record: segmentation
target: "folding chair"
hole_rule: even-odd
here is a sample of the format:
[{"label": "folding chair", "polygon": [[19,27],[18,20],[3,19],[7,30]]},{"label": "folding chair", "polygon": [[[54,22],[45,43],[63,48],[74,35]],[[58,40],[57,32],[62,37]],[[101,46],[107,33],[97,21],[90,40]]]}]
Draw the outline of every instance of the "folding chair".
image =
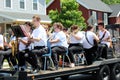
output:
[{"label": "folding chair", "polygon": [[62,68],[64,68],[65,56],[67,57],[70,64],[71,64],[70,57],[69,59],[68,52],[68,48],[66,52],[63,56],[62,58],[63,62],[62,60],[63,64],[62,62]]},{"label": "folding chair", "polygon": [[44,59],[44,70],[46,70],[46,68],[47,58],[49,58],[50,62],[51,60],[52,66],[53,68],[54,66],[54,65],[53,61],[51,57],[52,56],[52,52],[49,40],[47,40],[47,43],[48,53],[43,54],[42,57],[44,57],[45,61]]}]

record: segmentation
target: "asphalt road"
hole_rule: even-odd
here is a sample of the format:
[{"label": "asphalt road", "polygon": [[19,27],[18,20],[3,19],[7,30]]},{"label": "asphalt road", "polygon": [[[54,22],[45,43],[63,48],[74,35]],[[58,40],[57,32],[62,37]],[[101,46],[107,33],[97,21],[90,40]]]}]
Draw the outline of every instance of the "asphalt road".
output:
[{"label": "asphalt road", "polygon": [[[73,75],[69,77],[69,80],[98,80],[94,78],[97,78],[95,76],[93,77],[92,75],[88,75],[78,74],[77,75]],[[57,78],[54,80],[63,80],[61,78]]]}]

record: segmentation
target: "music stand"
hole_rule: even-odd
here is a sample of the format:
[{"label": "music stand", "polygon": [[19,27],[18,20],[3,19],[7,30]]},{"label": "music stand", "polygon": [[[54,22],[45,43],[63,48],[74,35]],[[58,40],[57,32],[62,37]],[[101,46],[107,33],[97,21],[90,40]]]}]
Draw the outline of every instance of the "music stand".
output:
[{"label": "music stand", "polygon": [[11,26],[11,28],[13,32],[16,37],[16,38],[21,37],[25,37],[26,36],[22,30],[20,26]]}]

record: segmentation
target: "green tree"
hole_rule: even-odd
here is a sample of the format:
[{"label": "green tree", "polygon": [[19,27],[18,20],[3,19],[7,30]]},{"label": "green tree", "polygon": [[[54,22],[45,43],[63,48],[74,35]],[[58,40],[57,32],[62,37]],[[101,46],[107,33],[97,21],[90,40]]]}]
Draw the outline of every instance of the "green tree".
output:
[{"label": "green tree", "polygon": [[120,0],[102,0],[104,3],[105,1],[105,3],[110,5],[111,4],[120,4]]},{"label": "green tree", "polygon": [[61,10],[59,13],[58,10],[53,11],[52,9],[49,13],[50,18],[52,19],[52,23],[57,22],[61,22],[64,26],[69,28],[70,26],[74,24],[77,25],[82,26],[80,27],[85,27],[86,25],[85,20],[82,15],[82,13],[83,12],[79,11],[78,6],[79,8],[79,4],[75,1],[77,0],[62,0],[61,9]]},{"label": "green tree", "polygon": [[47,4],[52,0],[46,0],[46,4]]}]

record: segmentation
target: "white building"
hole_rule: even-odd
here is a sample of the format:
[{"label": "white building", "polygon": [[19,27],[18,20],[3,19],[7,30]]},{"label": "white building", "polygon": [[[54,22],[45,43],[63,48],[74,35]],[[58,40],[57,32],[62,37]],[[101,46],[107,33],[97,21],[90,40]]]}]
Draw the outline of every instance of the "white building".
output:
[{"label": "white building", "polygon": [[10,25],[14,23],[19,23],[27,21],[31,21],[32,20],[32,16],[36,14],[39,15],[40,15],[41,19],[41,23],[49,23],[51,22],[50,18],[46,15],[46,1],[44,0],[0,0],[0,26],[1,26],[3,30],[8,30],[6,29],[10,27],[8,26],[12,26]]}]

